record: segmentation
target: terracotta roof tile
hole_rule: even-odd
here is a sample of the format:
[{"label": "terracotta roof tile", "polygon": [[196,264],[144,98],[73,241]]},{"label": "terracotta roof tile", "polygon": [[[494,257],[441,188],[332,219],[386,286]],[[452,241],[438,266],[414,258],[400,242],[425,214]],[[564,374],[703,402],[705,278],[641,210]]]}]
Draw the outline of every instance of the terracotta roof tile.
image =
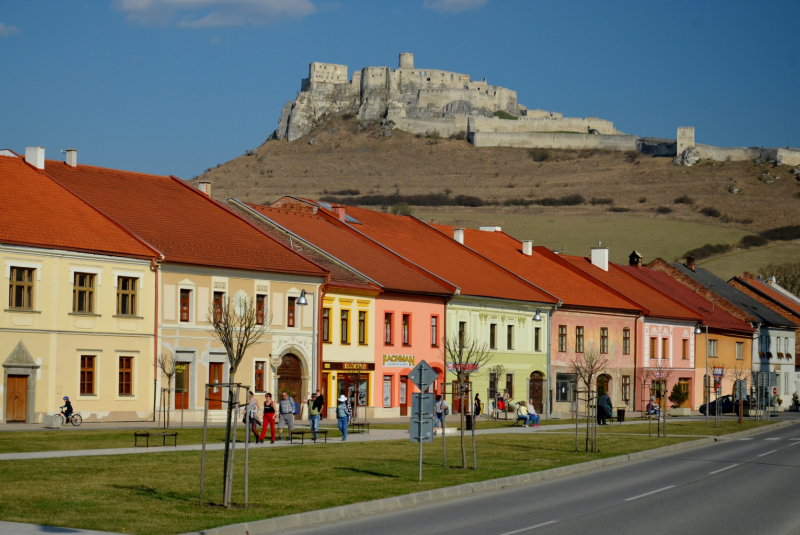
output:
[{"label": "terracotta roof tile", "polygon": [[46,173],[101,211],[162,252],[170,262],[269,272],[324,276],[325,270],[293,252],[236,215],[223,205],[213,200],[174,177],[145,174],[84,165],[73,168],[63,162],[46,160]]},{"label": "terracotta roof tile", "polygon": [[800,318],[800,302],[796,301],[776,290],[764,281],[759,279],[744,277],[735,277],[736,280],[743,284],[747,285],[755,291],[759,292],[767,298],[777,303],[784,308],[788,310],[795,316]]},{"label": "terracotta roof tile", "polygon": [[43,173],[31,167],[20,157],[0,156],[0,214],[0,242],[5,243],[122,256],[156,258],[160,255],[116,223],[76,196]]}]

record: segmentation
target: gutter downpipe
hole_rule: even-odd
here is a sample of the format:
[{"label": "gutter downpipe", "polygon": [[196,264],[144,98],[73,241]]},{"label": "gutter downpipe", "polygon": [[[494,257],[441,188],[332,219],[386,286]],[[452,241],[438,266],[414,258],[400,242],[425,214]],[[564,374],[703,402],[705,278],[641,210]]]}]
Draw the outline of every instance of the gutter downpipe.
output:
[{"label": "gutter downpipe", "polygon": [[[322,333],[320,328],[316,328],[316,333],[314,337],[316,349],[316,363],[317,367],[316,380],[316,388],[322,391],[323,345],[321,337]],[[328,291],[328,286],[330,282],[330,272],[326,276],[326,281],[319,287],[319,303],[317,304],[317,312],[315,322],[317,326],[321,326],[324,298]],[[329,403],[331,400],[325,400],[325,403]],[[327,406],[324,408],[327,415]],[[312,385],[312,392],[314,389],[314,385]]]},{"label": "gutter downpipe", "polygon": [[155,258],[151,258],[151,266],[155,275],[155,284],[154,327],[154,379],[153,402],[153,412],[152,421],[156,422],[156,407],[157,391],[158,369],[158,321],[159,299],[159,273]]},{"label": "gutter downpipe", "polygon": [[556,304],[554,309],[548,310],[548,330],[547,359],[547,366],[546,370],[547,376],[547,394],[545,398],[546,407],[544,412],[549,420],[552,413],[552,408],[550,399],[552,395],[551,388],[551,378],[552,372],[551,368],[552,336],[552,317],[554,313],[558,308],[558,304]]},{"label": "gutter downpipe", "polygon": [[448,335],[447,332],[447,306],[450,301],[456,296],[460,294],[460,289],[457,289],[455,295],[448,296],[444,301],[443,326],[443,344],[442,349],[443,353],[443,383],[446,384],[447,380],[446,376],[447,372],[447,361],[446,348],[444,344]]}]

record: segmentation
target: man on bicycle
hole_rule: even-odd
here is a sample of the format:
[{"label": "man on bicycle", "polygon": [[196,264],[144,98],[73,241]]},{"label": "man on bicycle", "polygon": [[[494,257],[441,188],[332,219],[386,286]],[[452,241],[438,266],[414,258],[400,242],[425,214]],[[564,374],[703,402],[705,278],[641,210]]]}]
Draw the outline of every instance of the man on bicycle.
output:
[{"label": "man on bicycle", "polygon": [[63,398],[65,405],[61,408],[66,422],[69,422],[71,416],[73,412],[73,408],[69,399],[66,395]]}]

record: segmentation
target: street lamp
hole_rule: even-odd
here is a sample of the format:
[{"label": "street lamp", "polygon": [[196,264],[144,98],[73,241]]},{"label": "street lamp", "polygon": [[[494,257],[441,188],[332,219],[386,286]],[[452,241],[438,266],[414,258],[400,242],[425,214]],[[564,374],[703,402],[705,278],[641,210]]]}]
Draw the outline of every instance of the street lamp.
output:
[{"label": "street lamp", "polygon": [[306,296],[306,290],[302,289],[300,295],[296,302],[297,305],[304,306],[308,304]]},{"label": "street lamp", "polygon": [[533,318],[535,322],[536,321],[541,321],[542,317],[541,319],[540,311],[538,308]]},{"label": "street lamp", "polygon": [[[317,382],[317,373],[322,364],[318,362],[317,326],[317,311],[315,305],[315,309],[312,313],[312,332],[311,336],[312,340],[312,371],[311,375],[312,379],[311,389],[312,391],[318,387]],[[307,306],[308,302],[305,289],[303,289],[296,301],[296,305],[303,306]]]},{"label": "street lamp", "polygon": [[[706,369],[704,384],[705,400],[705,406],[706,426],[708,423],[709,410],[710,400],[709,368],[709,351],[708,328],[708,324],[705,325],[706,351],[705,367]],[[698,335],[702,334],[701,324],[698,324],[694,332]],[[712,302],[712,308],[713,306],[713,300]]]}]

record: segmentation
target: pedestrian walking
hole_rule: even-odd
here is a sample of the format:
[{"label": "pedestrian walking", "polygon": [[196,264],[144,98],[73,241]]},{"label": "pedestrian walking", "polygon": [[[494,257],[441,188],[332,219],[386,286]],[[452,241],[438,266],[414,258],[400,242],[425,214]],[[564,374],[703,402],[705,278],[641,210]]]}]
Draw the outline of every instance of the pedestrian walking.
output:
[{"label": "pedestrian walking", "polygon": [[321,415],[322,405],[319,401],[319,396],[315,391],[307,401],[309,415],[310,429],[311,427],[313,441],[315,442],[317,437],[317,433],[319,429]]},{"label": "pedestrian walking", "polygon": [[262,425],[258,417],[259,409],[258,403],[253,392],[252,391],[248,393],[248,402],[247,409],[252,432],[255,438],[256,444],[263,442],[257,429],[257,425]]},{"label": "pedestrian walking", "polygon": [[279,435],[278,440],[283,440],[282,434],[284,427],[288,427],[290,436],[293,431],[294,425],[295,401],[287,394],[289,393],[285,391],[281,393],[281,398],[278,409],[278,429]]},{"label": "pedestrian walking", "polygon": [[437,395],[435,404],[434,408],[435,416],[434,437],[437,433],[437,429],[441,423],[442,433],[444,436],[444,430],[446,426],[445,418],[449,412],[449,406],[446,401],[441,395]]},{"label": "pedestrian walking", "polygon": [[317,403],[319,407],[320,411],[320,413],[322,413],[325,406],[325,401],[324,397],[319,389],[318,388],[315,392],[315,393],[317,397]]},{"label": "pedestrian walking", "polygon": [[352,417],[352,412],[350,404],[345,395],[340,395],[336,409],[336,413],[338,428],[342,434],[342,441],[346,441],[348,432],[348,428],[349,422]]},{"label": "pedestrian walking", "polygon": [[270,426],[271,432],[271,439],[270,443],[274,445],[275,439],[275,417],[276,411],[274,402],[273,402],[271,393],[266,393],[263,410],[264,419],[260,438],[263,443],[266,433],[267,424]]},{"label": "pedestrian walking", "polygon": [[474,400],[474,412],[475,418],[479,417],[481,415],[482,411],[482,406],[480,398],[478,393],[476,393]]},{"label": "pedestrian walking", "polygon": [[602,394],[597,403],[597,421],[598,425],[607,425],[607,418],[610,418],[612,409],[612,405],[611,400],[607,393]]}]

